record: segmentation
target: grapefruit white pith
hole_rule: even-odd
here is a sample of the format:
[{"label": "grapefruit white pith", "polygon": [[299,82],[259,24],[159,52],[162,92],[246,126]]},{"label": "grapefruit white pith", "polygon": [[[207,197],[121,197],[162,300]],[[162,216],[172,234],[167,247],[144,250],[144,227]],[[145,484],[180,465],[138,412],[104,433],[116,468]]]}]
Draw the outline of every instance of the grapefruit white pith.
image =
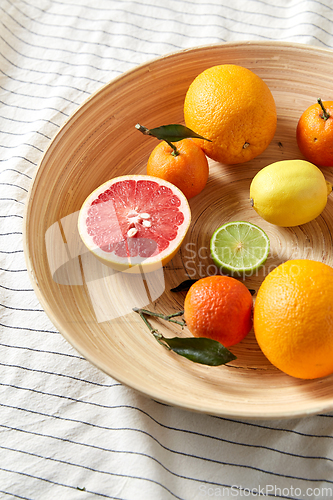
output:
[{"label": "grapefruit white pith", "polygon": [[152,271],[169,262],[178,250],[187,232],[191,218],[190,208],[184,194],[174,185],[161,179],[146,175],[126,175],[109,180],[92,192],[84,202],[79,214],[78,225],[79,233],[85,246],[102,262],[112,268],[121,271],[130,270],[140,272],[138,264],[141,264],[145,272]]}]

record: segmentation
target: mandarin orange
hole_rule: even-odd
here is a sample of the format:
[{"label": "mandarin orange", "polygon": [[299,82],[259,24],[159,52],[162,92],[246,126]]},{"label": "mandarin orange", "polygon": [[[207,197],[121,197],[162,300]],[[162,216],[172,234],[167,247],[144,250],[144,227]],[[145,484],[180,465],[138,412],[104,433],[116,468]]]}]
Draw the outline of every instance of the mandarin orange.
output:
[{"label": "mandarin orange", "polygon": [[318,103],[314,104],[307,108],[301,116],[298,122],[296,132],[296,137],[298,146],[301,152],[308,161],[322,167],[329,167],[333,166],[333,101],[322,101],[318,98]]},{"label": "mandarin orange", "polygon": [[182,191],[188,200],[202,191],[206,185],[209,173],[209,165],[205,154],[201,148],[191,139],[184,139],[176,143],[177,155],[168,143],[164,141],[160,142],[154,149],[150,155],[147,165],[147,173],[148,175],[160,178],[172,183]]},{"label": "mandarin orange", "polygon": [[232,277],[216,275],[200,279],[191,286],[185,298],[184,309],[184,317],[187,325],[191,333],[196,337],[207,337],[220,342],[226,347],[236,344],[242,340],[248,334],[252,327],[252,312],[253,302],[252,295],[244,284]]},{"label": "mandarin orange", "polygon": [[276,131],[277,115],[274,98],[267,84],[257,75],[248,69],[237,65],[227,64],[210,67],[199,74],[189,86],[184,103],[184,114],[186,126],[213,142],[198,140],[198,142],[206,154],[211,158],[221,163],[230,164],[242,163],[250,160],[262,153],[269,145]]},{"label": "mandarin orange", "polygon": [[323,263],[306,259],[298,259],[285,262],[268,274],[259,288],[254,307],[254,329],[256,338],[261,349],[270,362],[276,367],[289,375],[303,379],[312,379],[325,376],[333,373],[333,268]]}]

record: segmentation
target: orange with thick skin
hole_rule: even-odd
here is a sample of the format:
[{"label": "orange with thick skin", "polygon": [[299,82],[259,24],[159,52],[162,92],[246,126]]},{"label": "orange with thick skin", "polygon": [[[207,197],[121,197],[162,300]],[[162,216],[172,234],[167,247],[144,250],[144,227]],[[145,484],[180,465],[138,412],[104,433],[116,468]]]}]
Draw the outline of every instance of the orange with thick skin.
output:
[{"label": "orange with thick skin", "polygon": [[228,64],[210,67],[197,76],[188,89],[184,104],[184,114],[186,126],[212,142],[197,140],[204,151],[210,158],[225,164],[231,164],[242,163],[250,160],[262,153],[270,143],[276,131],[277,117],[275,102],[272,94],[266,83],[257,75],[248,69],[237,65]]},{"label": "orange with thick skin", "polygon": [[326,376],[333,372],[333,268],[323,263],[306,259],[288,260],[269,273],[261,285],[257,294],[254,309],[254,330],[259,345],[263,352],[271,363],[284,372],[292,376],[303,379],[312,379]]}]

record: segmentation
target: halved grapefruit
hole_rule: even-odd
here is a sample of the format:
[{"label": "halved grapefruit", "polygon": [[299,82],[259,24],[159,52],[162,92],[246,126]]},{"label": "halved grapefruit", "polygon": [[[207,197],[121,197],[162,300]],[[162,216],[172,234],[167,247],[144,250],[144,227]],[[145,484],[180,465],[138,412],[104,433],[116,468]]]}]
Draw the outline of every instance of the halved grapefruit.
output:
[{"label": "halved grapefruit", "polygon": [[190,207],[184,194],[175,186],[167,181],[147,175],[127,175],[114,178],[106,182],[90,194],[84,202],[80,211],[78,221],[79,233],[84,244],[96,257],[111,268],[121,271],[130,270],[140,272],[141,265],[145,272],[154,270],[170,261],[179,249],[189,227],[191,216]]}]

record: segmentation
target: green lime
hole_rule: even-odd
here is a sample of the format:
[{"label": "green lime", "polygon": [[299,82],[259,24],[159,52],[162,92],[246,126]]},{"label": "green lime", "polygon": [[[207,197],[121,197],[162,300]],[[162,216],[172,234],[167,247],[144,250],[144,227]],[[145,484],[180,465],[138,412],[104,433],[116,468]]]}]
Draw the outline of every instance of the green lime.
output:
[{"label": "green lime", "polygon": [[226,223],[217,229],[212,236],[210,243],[210,248],[211,256],[216,265],[224,271],[231,274],[251,273],[264,264],[267,258],[270,247],[269,239],[265,232],[259,227],[251,223],[242,221],[235,221]]}]

